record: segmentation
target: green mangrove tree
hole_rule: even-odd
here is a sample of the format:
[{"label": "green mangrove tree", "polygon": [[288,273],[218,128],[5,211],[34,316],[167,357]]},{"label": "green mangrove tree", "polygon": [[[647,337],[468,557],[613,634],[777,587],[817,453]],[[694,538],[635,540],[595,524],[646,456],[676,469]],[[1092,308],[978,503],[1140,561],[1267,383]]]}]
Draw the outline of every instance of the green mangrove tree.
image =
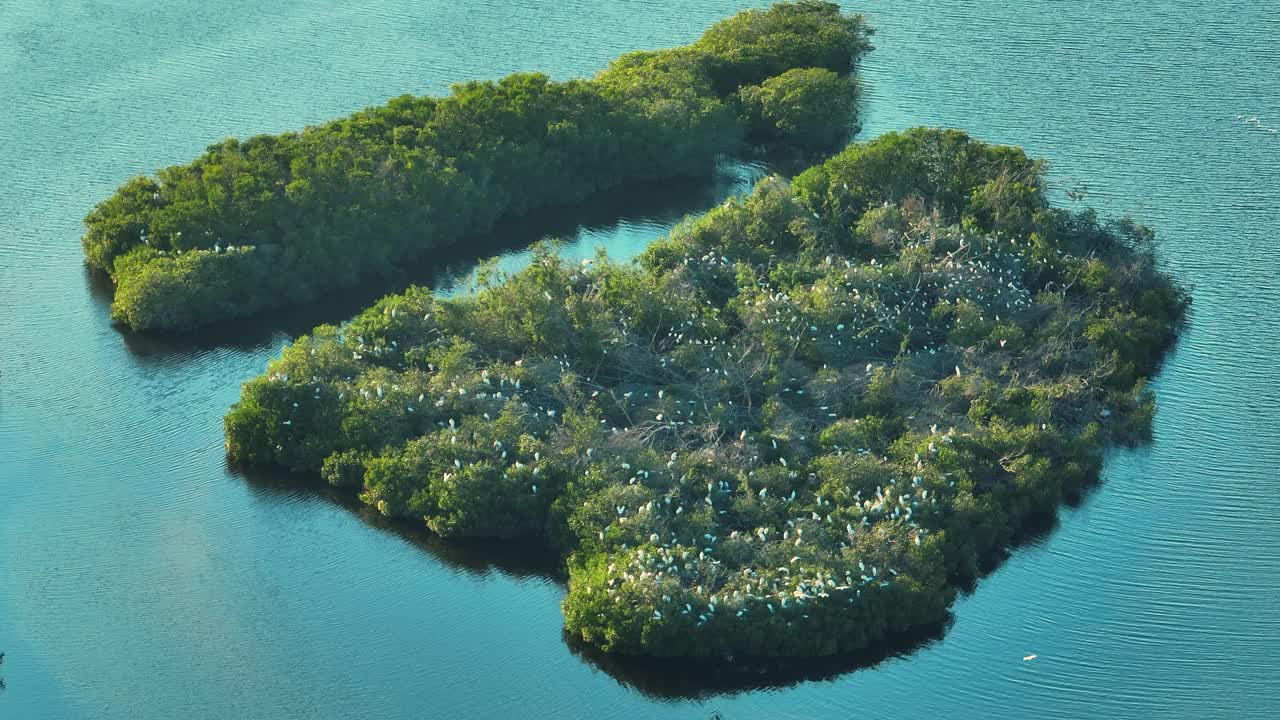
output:
[{"label": "green mangrove tree", "polygon": [[323,326],[289,346],[262,376],[247,383],[224,424],[232,458],[314,472],[390,516],[417,520],[448,537],[539,538],[564,554],[570,584],[563,608],[569,632],[608,651],[671,656],[721,654],[808,656],[848,652],[896,632],[942,619],[959,585],[1096,478],[1105,446],[1144,439],[1154,403],[1144,384],[1175,335],[1189,297],[1153,264],[1150,232],[1134,224],[1051,207],[1045,200],[1044,166],[1016,148],[983,144],[958,131],[918,129],[856,145],[792,180],[763,180],[752,194],[685,222],[633,262],[566,262],[544,247],[528,268],[506,277],[488,276],[474,295],[440,300],[421,287],[386,298],[342,327]]},{"label": "green mangrove tree", "polygon": [[112,318],[138,330],[183,330],[270,307],[310,300],[492,227],[497,220],[549,205],[569,203],[624,183],[709,173],[717,156],[740,151],[749,144],[783,144],[805,149],[837,146],[854,121],[854,65],[869,48],[869,30],[860,16],[843,15],[836,4],[805,0],[742,13],[717,24],[688,47],[624,55],[591,79],[554,82],[542,74],[520,73],[498,81],[461,83],[445,98],[403,96],[345,118],[295,132],[219,142],[193,162],[129,180],[88,215],[83,245],[88,265],[109,272],[116,284]]}]

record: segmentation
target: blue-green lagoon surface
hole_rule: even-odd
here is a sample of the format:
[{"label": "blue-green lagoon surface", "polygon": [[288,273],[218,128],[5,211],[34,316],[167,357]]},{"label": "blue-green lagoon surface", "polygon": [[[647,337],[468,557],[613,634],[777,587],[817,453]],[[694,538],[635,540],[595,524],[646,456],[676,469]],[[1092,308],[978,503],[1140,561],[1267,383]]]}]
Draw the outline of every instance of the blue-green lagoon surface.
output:
[{"label": "blue-green lagoon surface", "polygon": [[[326,303],[178,340],[125,335],[109,326],[106,288],[82,269],[80,218],[128,176],[190,159],[222,136],[282,131],[344,114],[404,92],[440,94],[454,81],[539,69],[559,78],[590,74],[624,51],[686,43],[742,2],[431,1],[95,2],[0,0],[0,189],[0,652],[0,718],[361,718],[557,716],[591,718],[985,717],[1280,717],[1280,516],[1280,248],[1280,133],[1280,7],[1259,3],[868,2],[857,7],[879,31],[864,70],[863,138],[919,124],[953,126],[1052,159],[1055,201],[1070,187],[1106,214],[1129,212],[1159,232],[1161,261],[1195,291],[1191,321],[1154,385],[1160,403],[1153,444],[1110,454],[1102,485],[958,602],[947,632],[896,654],[751,675],[603,658],[565,643],[559,604],[563,591],[544,559],[510,546],[447,543],[385,522],[302,481],[227,467],[220,420],[239,392],[293,336],[319,322],[341,321],[389,287],[369,288]],[[638,188],[519,222],[405,278],[456,291],[468,285],[470,253],[505,253],[504,266],[519,266],[522,246],[543,235],[568,236],[567,254],[631,256],[680,218],[746,189],[763,168],[738,165],[711,182]]]}]

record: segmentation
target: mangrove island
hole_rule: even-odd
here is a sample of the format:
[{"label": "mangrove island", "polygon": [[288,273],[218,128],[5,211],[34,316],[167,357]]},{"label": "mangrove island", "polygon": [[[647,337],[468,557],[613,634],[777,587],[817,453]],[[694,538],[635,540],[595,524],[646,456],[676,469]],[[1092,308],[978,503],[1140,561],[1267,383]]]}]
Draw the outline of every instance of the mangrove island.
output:
[{"label": "mangrove island", "polygon": [[[610,652],[667,656],[817,656],[853,651],[899,631],[942,620],[959,587],[1097,477],[1105,448],[1146,438],[1155,406],[1145,383],[1176,335],[1190,297],[1154,264],[1152,232],[1136,223],[1053,207],[1046,200],[1045,166],[1018,148],[985,144],[958,131],[921,128],[855,145],[793,179],[767,178],[750,194],[683,223],[633,262],[563,260],[543,246],[527,269],[506,276],[484,273],[476,294],[439,300],[423,287],[387,297],[342,327],[322,326],[290,345],[262,376],[247,383],[224,423],[231,458],[317,474],[389,516],[420,521],[444,537],[537,538],[563,555],[569,583],[563,609],[569,633]],[[741,91],[793,65],[840,70],[865,47],[862,27],[819,4],[804,3],[729,20],[686,50],[628,56],[592,82],[556,86],[528,77],[475,87],[484,98],[520,87],[609,98],[619,83],[678,83],[688,101],[654,123],[652,94],[628,90],[621,99],[641,105],[630,150],[581,166],[579,154],[534,157],[524,169],[495,172],[482,195],[495,201],[450,200],[470,225],[489,222],[493,213],[598,186],[615,166],[652,177],[724,149],[723,98],[774,108],[771,89]],[[332,194],[335,179],[299,191],[334,208],[314,215],[272,193],[238,235],[290,228],[298,242],[386,237],[358,266],[379,262],[438,233],[393,240],[389,229],[444,222],[429,206],[405,205],[395,192],[371,206]],[[142,229],[172,244],[171,195],[149,206],[150,181],[138,181],[98,212],[104,220],[118,204],[151,219],[101,234],[104,262]],[[460,112],[471,96],[465,90],[450,101],[404,100],[315,134],[323,138],[375,123],[374,145],[390,141],[382,116],[410,107]],[[155,244],[118,260],[164,274],[238,255],[186,254],[157,261]],[[261,158],[285,144],[278,171],[326,164],[298,148],[307,135],[260,142]],[[334,267],[313,268],[300,252],[290,262],[263,266],[311,287],[333,280]],[[787,52],[774,51],[767,28],[791,26],[798,15],[812,31],[785,32]],[[195,166],[163,187],[224,187],[195,177]],[[375,184],[407,181],[399,167],[360,176]],[[723,39],[747,29],[764,39],[726,51]],[[541,178],[525,195],[506,186],[506,175]],[[366,188],[339,163],[342,188]],[[287,206],[302,215],[282,222],[272,214]],[[572,143],[594,143],[580,124]],[[247,209],[218,215],[245,222]]]},{"label": "mangrove island", "polygon": [[553,82],[543,74],[520,73],[498,81],[460,84],[446,98],[403,96],[345,118],[295,132],[219,142],[192,163],[129,180],[87,216],[83,247],[88,266],[109,273],[115,284],[112,318],[135,330],[181,331],[277,306],[307,302],[493,227],[497,221],[549,205],[570,203],[627,183],[711,174],[717,158],[760,145],[830,152],[845,142],[855,121],[855,64],[870,48],[870,30],[860,16],[843,15],[834,3],[805,0],[742,13],[715,25],[688,47],[625,54],[591,79]]}]

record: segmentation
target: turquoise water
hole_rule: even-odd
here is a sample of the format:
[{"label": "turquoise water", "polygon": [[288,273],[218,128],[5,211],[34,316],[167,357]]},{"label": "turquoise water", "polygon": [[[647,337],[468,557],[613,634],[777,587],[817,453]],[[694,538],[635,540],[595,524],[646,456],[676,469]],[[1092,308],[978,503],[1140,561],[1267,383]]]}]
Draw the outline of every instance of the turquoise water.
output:
[{"label": "turquoise water", "polygon": [[[604,661],[565,643],[558,604],[564,588],[520,548],[448,544],[394,527],[299,482],[226,467],[220,419],[239,391],[293,335],[319,321],[342,321],[378,291],[179,341],[124,336],[107,323],[107,296],[81,267],[79,218],[127,176],[188,159],[222,136],[279,131],[342,114],[406,91],[440,94],[451,81],[538,69],[563,77],[590,73],[622,51],[686,42],[742,3],[629,1],[325,2],[0,0],[0,92],[7,120],[0,126],[0,584],[1,718],[359,718],[560,716],[589,718],[920,717],[1280,717],[1280,404],[1280,201],[1280,106],[1280,6],[1253,3],[871,2],[858,6],[880,31],[863,75],[867,91],[863,137],[918,124],[953,125],[1052,159],[1056,201],[1068,187],[1087,187],[1087,203],[1107,212],[1130,212],[1159,231],[1165,265],[1196,291],[1186,335],[1153,385],[1161,402],[1152,445],[1110,455],[1102,486],[958,602],[946,634],[899,656],[746,678],[713,676],[710,669]],[[710,183],[638,189],[565,213],[514,224],[479,246],[492,253],[548,234],[571,237],[566,252],[632,254],[678,219],[747,186],[760,168],[734,166]],[[453,257],[412,274],[446,290],[465,286],[470,264]]]}]

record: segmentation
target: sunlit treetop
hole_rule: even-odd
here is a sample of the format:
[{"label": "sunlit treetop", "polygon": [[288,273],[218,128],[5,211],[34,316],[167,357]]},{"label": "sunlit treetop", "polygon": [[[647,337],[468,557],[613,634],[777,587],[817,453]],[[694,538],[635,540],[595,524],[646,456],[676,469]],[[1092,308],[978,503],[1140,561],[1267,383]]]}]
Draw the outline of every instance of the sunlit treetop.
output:
[{"label": "sunlit treetop", "polygon": [[474,295],[444,300],[420,288],[386,298],[343,327],[324,326],[291,345],[263,376],[248,383],[226,421],[228,450],[237,459],[319,473],[388,515],[419,520],[443,536],[538,537],[565,555],[570,579],[564,610],[570,632],[609,651],[663,655],[822,655],[853,650],[897,631],[941,620],[959,584],[1097,475],[1102,447],[1144,438],[1154,406],[1143,385],[1173,337],[1188,299],[1153,263],[1148,230],[1047,206],[1043,165],[1015,148],[983,144],[957,131],[918,129],[856,145],[793,180],[765,180],[750,194],[682,224],[632,263],[563,261],[544,246],[526,269],[505,277],[489,271]]},{"label": "sunlit treetop", "polygon": [[88,265],[109,273],[117,284],[112,317],[137,330],[186,330],[219,320],[317,298],[492,228],[497,221],[552,204],[568,204],[621,184],[711,174],[717,158],[756,146],[830,151],[846,140],[855,122],[853,66],[870,47],[862,18],[844,15],[833,4],[801,2],[746,12],[714,26],[702,39],[684,47],[627,54],[590,79],[556,82],[539,73],[518,73],[500,80],[460,83],[444,98],[403,96],[343,118],[293,132],[217,142],[193,162],[129,180],[87,216],[83,247]]}]

